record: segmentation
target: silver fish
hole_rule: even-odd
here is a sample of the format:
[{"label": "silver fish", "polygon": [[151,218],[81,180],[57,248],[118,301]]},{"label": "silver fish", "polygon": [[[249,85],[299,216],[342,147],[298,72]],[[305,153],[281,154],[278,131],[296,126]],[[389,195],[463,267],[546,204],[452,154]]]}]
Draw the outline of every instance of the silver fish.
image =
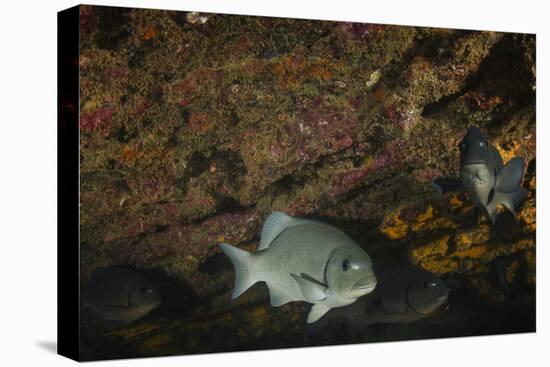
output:
[{"label": "silver fish", "polygon": [[274,212],[267,219],[262,230],[260,244],[256,253],[250,253],[227,244],[220,244],[221,249],[231,260],[235,269],[235,283],[232,298],[236,298],[255,283],[261,281],[265,282],[269,289],[271,306],[277,307],[292,301],[305,301],[314,304],[307,318],[307,323],[312,323],[318,320],[332,308],[345,306],[354,302],[360,297],[373,291],[376,286],[376,277],[372,268],[372,261],[368,254],[346,234],[332,226],[316,221],[294,218],[282,212]]},{"label": "silver fish", "polygon": [[116,321],[120,321],[128,323],[141,318],[160,305],[161,301],[161,297],[150,281],[141,275],[131,270],[122,268],[112,267],[108,268],[101,268],[94,271],[89,281],[84,288],[82,294],[83,303],[89,307],[106,320]]},{"label": "silver fish", "polygon": [[515,209],[527,195],[529,191],[521,186],[523,178],[524,159],[520,157],[512,158],[505,166],[497,149],[488,143],[478,127],[470,127],[465,136],[459,145],[460,153],[460,178],[440,178],[431,183],[439,193],[464,189],[477,207],[485,210],[494,224],[497,216],[497,206],[501,204],[508,208],[515,215]]}]

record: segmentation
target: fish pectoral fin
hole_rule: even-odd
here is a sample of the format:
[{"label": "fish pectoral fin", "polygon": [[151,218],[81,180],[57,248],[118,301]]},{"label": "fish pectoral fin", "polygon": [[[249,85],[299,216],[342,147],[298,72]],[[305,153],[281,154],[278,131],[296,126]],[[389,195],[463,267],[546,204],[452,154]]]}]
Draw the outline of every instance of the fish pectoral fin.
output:
[{"label": "fish pectoral fin", "polygon": [[317,321],[329,311],[330,309],[329,307],[323,304],[318,303],[313,305],[308,315],[307,322],[309,324],[313,323]]},{"label": "fish pectoral fin", "polygon": [[326,293],[327,287],[326,287],[311,280],[306,279],[303,277],[294,274],[290,274],[294,279],[297,283],[299,287],[303,297],[305,301],[312,303],[319,302],[323,300],[327,297]]},{"label": "fish pectoral fin", "polygon": [[515,192],[509,193],[494,191],[491,200],[488,204],[486,208],[489,216],[495,225],[497,214],[497,206],[500,204],[504,205],[511,212],[516,216],[516,209],[521,202],[528,196],[529,190],[520,186]]},{"label": "fish pectoral fin", "polygon": [[502,168],[497,174],[496,179],[495,190],[502,193],[512,193],[516,191],[520,187],[523,176],[524,166],[524,159],[520,157],[515,157],[506,163]]},{"label": "fish pectoral fin", "polygon": [[270,298],[270,303],[272,307],[278,307],[292,301],[291,297],[290,297],[285,293],[280,290],[269,284],[267,284],[268,288],[269,288]]},{"label": "fish pectoral fin", "polygon": [[267,249],[274,240],[278,236],[285,230],[291,227],[303,222],[303,220],[292,217],[283,212],[275,211],[267,218],[262,228],[260,243],[258,249],[259,250],[263,250]]},{"label": "fish pectoral fin", "polygon": [[462,189],[462,183],[460,179],[456,178],[439,178],[431,182],[431,186],[441,195],[448,192],[458,191]]}]

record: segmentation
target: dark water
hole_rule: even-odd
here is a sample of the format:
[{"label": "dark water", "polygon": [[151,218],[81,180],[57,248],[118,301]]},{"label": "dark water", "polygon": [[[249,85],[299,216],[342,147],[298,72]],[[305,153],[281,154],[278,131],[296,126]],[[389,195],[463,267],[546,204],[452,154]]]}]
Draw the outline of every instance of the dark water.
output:
[{"label": "dark water", "polygon": [[[301,302],[295,302],[275,309],[268,305],[267,291],[262,284],[244,294],[245,301],[228,308],[224,305],[215,306],[220,300],[192,300],[188,297],[177,297],[186,294],[185,289],[179,289],[180,293],[167,293],[166,303],[142,319],[126,325],[103,321],[83,308],[82,321],[81,357],[85,360],[105,359],[253,350],[379,342],[531,332],[535,332],[535,290],[526,288],[515,292],[513,296],[505,295],[501,290],[482,296],[476,291],[466,288],[455,288],[451,290],[448,301],[431,315],[408,324],[375,324],[358,330],[350,329],[343,319],[331,319],[321,330],[314,330],[304,322],[311,306]],[[177,291],[177,285],[171,284],[158,282],[165,291]],[[210,307],[202,307],[199,302],[210,303]],[[448,283],[453,283],[454,279],[449,279]],[[324,317],[330,317],[330,312]]]}]

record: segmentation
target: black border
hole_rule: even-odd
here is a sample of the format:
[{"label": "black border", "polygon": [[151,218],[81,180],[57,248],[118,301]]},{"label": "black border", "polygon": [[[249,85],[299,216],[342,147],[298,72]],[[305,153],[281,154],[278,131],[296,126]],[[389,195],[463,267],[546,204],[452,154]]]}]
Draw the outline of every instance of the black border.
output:
[{"label": "black border", "polygon": [[57,54],[58,112],[57,173],[58,184],[57,189],[57,233],[58,237],[57,250],[58,267],[57,272],[57,353],[75,360],[79,360],[79,177],[79,41],[79,16],[80,6],[76,6],[57,13]]}]

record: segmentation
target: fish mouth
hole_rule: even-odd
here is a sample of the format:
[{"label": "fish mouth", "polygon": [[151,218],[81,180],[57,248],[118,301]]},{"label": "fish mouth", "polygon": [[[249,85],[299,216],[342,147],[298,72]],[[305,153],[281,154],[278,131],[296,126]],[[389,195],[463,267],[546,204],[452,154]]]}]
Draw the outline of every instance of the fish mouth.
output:
[{"label": "fish mouth", "polygon": [[377,284],[376,278],[373,276],[368,276],[357,281],[352,288],[352,291],[358,291],[356,290],[367,291],[373,291]]},{"label": "fish mouth", "polygon": [[483,185],[487,182],[486,181],[478,178],[471,178],[470,180],[472,184],[477,185]]}]

